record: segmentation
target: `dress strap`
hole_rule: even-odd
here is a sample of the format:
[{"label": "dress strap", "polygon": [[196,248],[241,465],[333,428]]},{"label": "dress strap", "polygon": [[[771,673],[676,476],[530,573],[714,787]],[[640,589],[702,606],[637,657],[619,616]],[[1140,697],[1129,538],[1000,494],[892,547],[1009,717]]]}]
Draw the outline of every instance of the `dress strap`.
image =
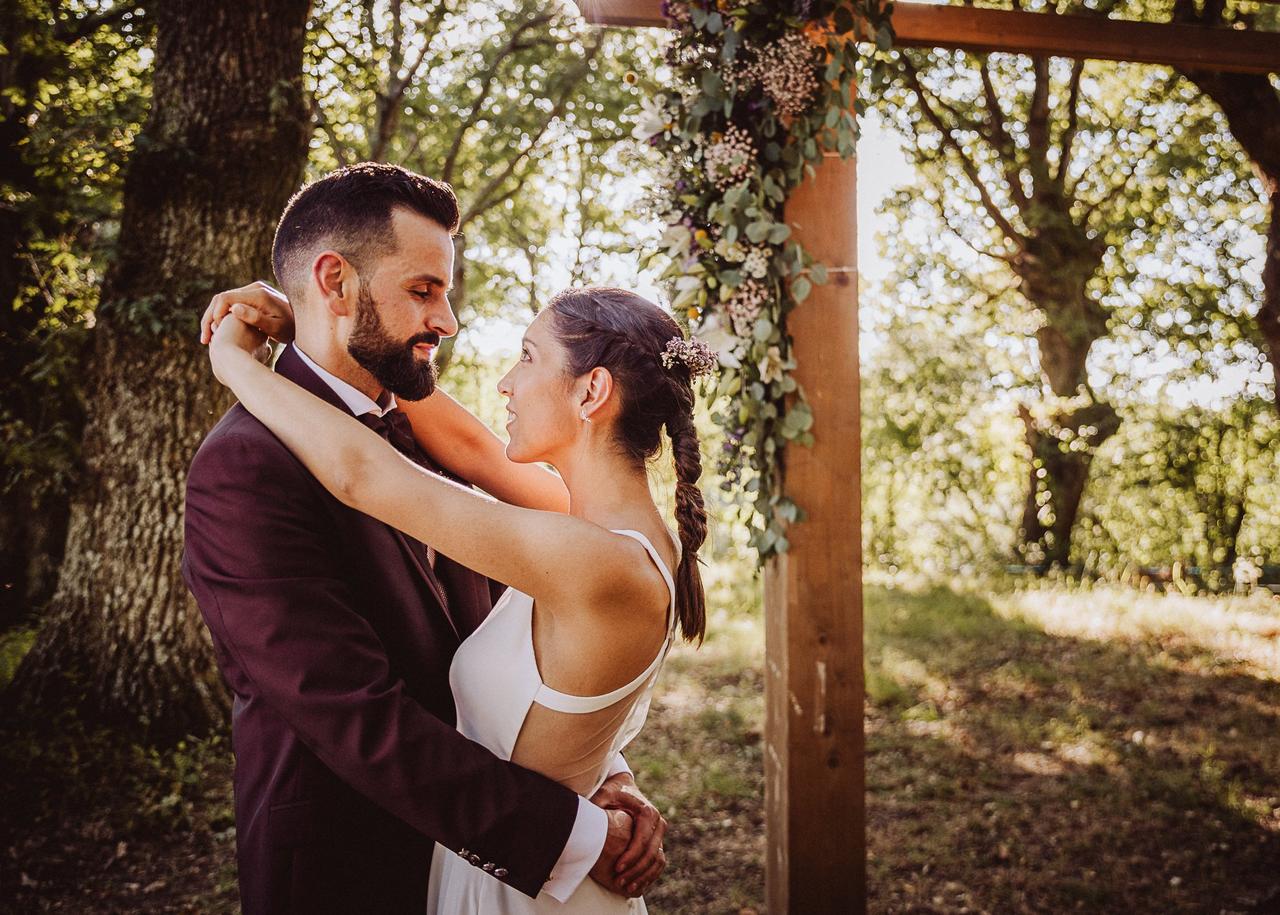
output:
[{"label": "dress strap", "polygon": [[536,693],[533,701],[546,708],[564,713],[585,714],[602,710],[627,697],[641,687],[659,668],[670,645],[675,614],[675,585],[671,574],[650,541],[642,533],[632,530],[616,530],[612,531],[635,539],[644,546],[666,583],[670,593],[667,636],[659,652],[647,668],[629,683],[604,695],[587,697],[568,694],[557,691],[542,683]]}]

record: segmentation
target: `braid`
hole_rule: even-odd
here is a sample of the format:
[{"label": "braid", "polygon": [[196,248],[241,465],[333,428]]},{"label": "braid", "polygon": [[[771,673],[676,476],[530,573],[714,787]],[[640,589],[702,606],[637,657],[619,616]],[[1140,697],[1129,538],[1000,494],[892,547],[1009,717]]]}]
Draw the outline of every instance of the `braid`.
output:
[{"label": "braid", "polygon": [[706,539],[707,519],[703,495],[696,484],[702,473],[701,456],[692,414],[693,398],[689,386],[671,377],[670,383],[675,397],[676,409],[665,425],[671,441],[677,482],[675,512],[682,549],[676,576],[677,615],[683,637],[691,642],[695,637],[701,642],[705,631],[705,598],[698,562],[698,551]]}]

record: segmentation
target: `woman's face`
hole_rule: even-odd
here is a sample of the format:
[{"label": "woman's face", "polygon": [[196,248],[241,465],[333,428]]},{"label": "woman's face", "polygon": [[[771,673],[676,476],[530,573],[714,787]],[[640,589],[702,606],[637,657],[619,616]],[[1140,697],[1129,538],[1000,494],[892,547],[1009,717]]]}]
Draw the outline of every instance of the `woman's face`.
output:
[{"label": "woman's face", "polygon": [[552,462],[560,449],[577,439],[584,426],[574,399],[575,384],[567,376],[567,354],[552,330],[550,311],[543,311],[526,330],[517,362],[498,383],[498,392],[507,398],[508,419],[506,427],[509,437],[506,453],[510,460],[521,463]]}]

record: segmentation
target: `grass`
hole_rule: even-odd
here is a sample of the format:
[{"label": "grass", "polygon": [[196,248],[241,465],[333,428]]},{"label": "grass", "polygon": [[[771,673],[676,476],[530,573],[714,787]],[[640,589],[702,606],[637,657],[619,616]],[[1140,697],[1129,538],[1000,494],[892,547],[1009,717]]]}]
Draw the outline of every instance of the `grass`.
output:
[{"label": "grass", "polygon": [[[1162,596],[1117,588],[978,582],[942,587],[907,581],[869,581],[866,590],[867,774],[870,911],[877,912],[1280,912],[1280,600]],[[1,734],[0,805],[9,823],[0,864],[0,899],[13,899],[17,911],[235,911],[228,794],[229,760],[224,742],[198,742],[161,754],[143,754],[71,728],[50,742]],[[724,566],[708,569],[710,624],[705,646],[674,649],[651,709],[649,725],[627,752],[641,785],[670,818],[669,870],[647,900],[657,914],[763,912],[763,634],[757,586]]]}]

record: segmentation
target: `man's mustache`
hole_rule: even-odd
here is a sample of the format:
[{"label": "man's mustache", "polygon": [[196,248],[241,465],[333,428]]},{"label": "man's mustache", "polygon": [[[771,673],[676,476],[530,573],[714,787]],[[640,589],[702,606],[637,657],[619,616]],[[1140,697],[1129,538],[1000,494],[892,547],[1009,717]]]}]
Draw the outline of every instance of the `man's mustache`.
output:
[{"label": "man's mustache", "polygon": [[432,332],[425,332],[425,333],[417,335],[409,339],[406,344],[406,348],[411,348],[420,344],[427,344],[433,346],[438,346],[440,342],[441,338],[439,334]]}]

